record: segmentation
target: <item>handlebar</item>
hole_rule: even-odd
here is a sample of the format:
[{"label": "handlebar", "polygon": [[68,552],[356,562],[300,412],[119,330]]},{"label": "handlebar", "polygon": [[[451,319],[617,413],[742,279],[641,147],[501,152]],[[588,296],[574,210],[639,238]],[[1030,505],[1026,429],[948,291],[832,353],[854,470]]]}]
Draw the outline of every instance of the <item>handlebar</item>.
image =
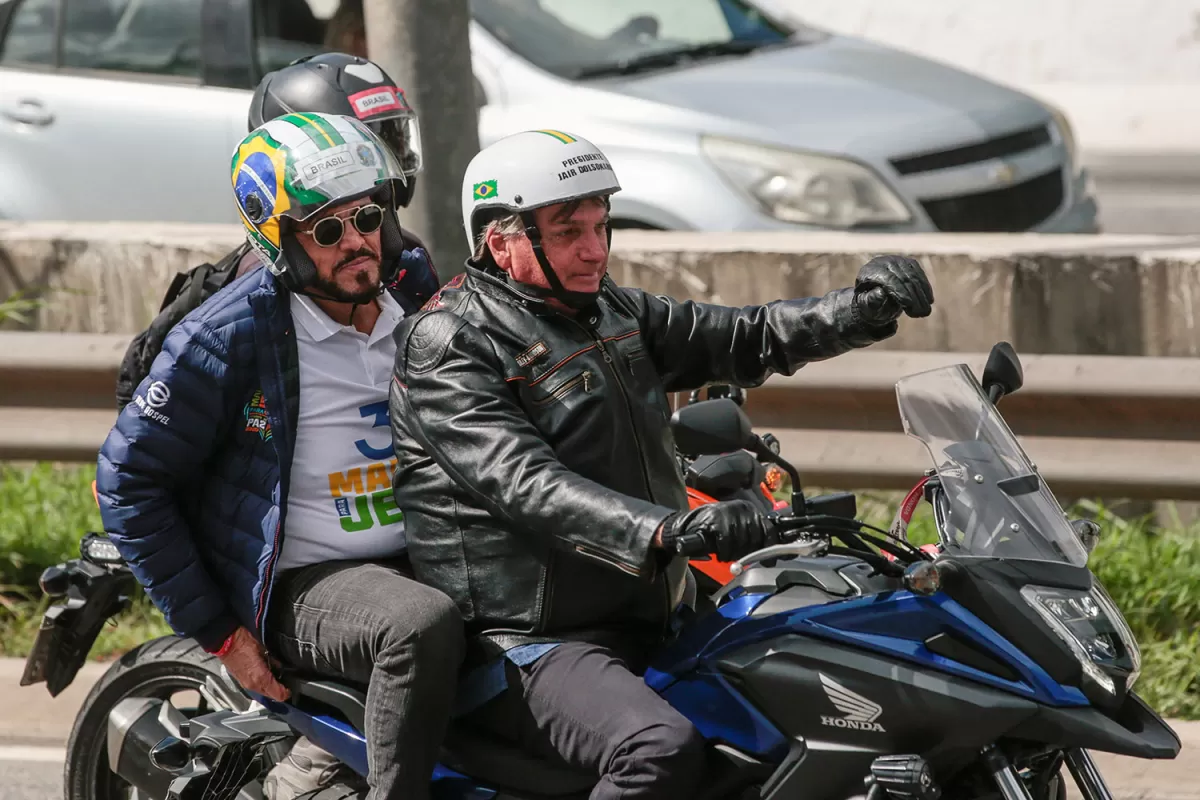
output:
[{"label": "handlebar", "polygon": [[[814,539],[827,540],[829,534],[810,531],[799,532],[803,529],[831,520],[853,524],[852,520],[828,517],[827,515],[788,515],[767,515],[768,527],[774,535],[776,543],[771,546],[788,546],[799,540],[809,541]],[[694,534],[675,540],[675,551],[677,555],[688,557],[699,557],[713,554],[703,536]]]},{"label": "handlebar", "polygon": [[[767,521],[776,542],[742,557],[730,566],[731,573],[736,577],[753,563],[781,558],[833,554],[847,555],[865,561],[881,574],[899,576],[903,574],[905,566],[916,561],[932,560],[928,554],[909,544],[892,538],[884,531],[854,519],[825,514],[781,514],[768,516]],[[711,555],[704,537],[697,535],[675,542],[677,554],[692,557]],[[831,540],[836,537],[847,546],[834,546]],[[882,555],[869,548],[868,542],[883,551]]]}]

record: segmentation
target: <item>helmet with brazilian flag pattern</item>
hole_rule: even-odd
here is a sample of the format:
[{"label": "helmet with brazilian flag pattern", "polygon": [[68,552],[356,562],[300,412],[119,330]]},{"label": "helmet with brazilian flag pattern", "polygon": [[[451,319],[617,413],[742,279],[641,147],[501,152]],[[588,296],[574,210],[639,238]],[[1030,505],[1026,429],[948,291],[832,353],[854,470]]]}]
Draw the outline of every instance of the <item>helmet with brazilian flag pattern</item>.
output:
[{"label": "helmet with brazilian flag pattern", "polygon": [[381,231],[381,268],[384,285],[392,280],[387,269],[395,270],[404,246],[395,212],[398,189],[405,186],[406,177],[395,156],[378,135],[356,118],[322,113],[294,113],[272,119],[250,132],[233,152],[231,177],[234,196],[250,245],[288,290],[301,291],[316,277],[316,268],[290,230],[291,224],[302,222],[330,207],[369,196],[386,209]]}]

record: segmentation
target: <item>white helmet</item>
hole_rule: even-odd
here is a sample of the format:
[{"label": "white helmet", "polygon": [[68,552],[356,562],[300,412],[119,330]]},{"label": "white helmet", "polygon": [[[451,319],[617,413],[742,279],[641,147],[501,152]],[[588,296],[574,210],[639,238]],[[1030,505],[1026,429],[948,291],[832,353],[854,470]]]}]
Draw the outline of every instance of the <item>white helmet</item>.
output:
[{"label": "white helmet", "polygon": [[604,154],[592,143],[582,138],[557,130],[522,131],[508,136],[482,150],[472,159],[465,172],[462,194],[463,221],[470,248],[474,249],[479,235],[497,212],[522,213],[538,208],[588,197],[608,195],[620,190],[616,175]]}]

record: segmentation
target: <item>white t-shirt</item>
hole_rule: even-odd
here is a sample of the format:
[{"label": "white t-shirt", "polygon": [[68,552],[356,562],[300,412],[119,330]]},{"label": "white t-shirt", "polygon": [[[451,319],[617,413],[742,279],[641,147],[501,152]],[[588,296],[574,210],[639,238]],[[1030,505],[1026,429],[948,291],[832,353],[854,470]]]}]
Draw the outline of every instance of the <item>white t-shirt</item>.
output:
[{"label": "white t-shirt", "polygon": [[300,403],[297,434],[291,469],[280,570],[333,560],[382,558],[402,554],[405,548],[403,515],[394,504],[391,479],[396,469],[388,413],[388,394],[396,350],[392,333],[404,314],[394,299],[386,292],[379,296],[381,314],[370,336],[331,320],[309,297],[292,295],[291,308],[299,356]]}]

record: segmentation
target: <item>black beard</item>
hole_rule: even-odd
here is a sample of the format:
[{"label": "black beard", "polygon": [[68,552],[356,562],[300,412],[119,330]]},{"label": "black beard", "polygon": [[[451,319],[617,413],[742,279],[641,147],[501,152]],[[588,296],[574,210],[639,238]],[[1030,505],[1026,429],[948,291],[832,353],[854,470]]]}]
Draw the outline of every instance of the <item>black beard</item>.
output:
[{"label": "black beard", "polygon": [[334,279],[327,279],[321,276],[315,276],[307,288],[326,296],[330,300],[354,304],[364,304],[378,296],[383,287],[378,279],[372,284],[352,291],[342,288],[336,281],[336,275],[344,266],[361,257],[377,259],[377,255],[369,250],[363,249],[349,255],[333,269]]}]

